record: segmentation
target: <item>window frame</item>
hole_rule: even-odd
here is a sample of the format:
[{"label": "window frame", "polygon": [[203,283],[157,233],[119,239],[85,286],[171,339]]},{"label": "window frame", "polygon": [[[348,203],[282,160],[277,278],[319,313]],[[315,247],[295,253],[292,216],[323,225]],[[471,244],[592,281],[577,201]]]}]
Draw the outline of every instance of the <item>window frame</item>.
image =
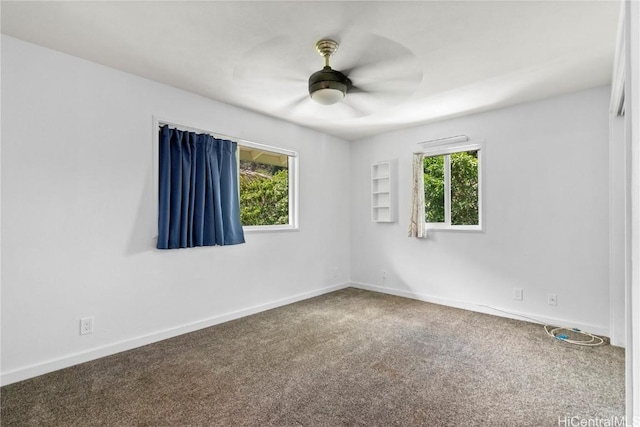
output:
[{"label": "window frame", "polygon": [[[426,206],[423,215],[425,218],[425,229],[430,230],[476,232],[484,232],[484,175],[485,147],[484,142],[471,143],[467,141],[463,142],[448,143],[436,142],[429,144],[422,144],[422,150],[418,151],[426,157],[447,156],[444,163],[445,195],[445,222],[439,223],[434,223],[426,222]],[[453,154],[468,151],[477,151],[478,167],[478,225],[455,225],[451,224],[451,166],[450,155]]]},{"label": "window frame", "polygon": [[[289,220],[288,224],[243,226],[244,232],[252,233],[259,232],[290,231],[295,231],[299,230],[298,219],[298,153],[294,151],[244,140],[235,139],[238,145],[237,161],[238,167],[238,175],[240,172],[239,166],[240,160],[240,147],[244,147],[288,156],[288,206],[289,210],[288,214]],[[238,190],[240,193],[240,188],[238,185]]]},{"label": "window frame", "polygon": [[[158,202],[159,180],[159,128],[163,125],[168,125],[186,131],[210,134],[216,138],[234,141],[240,146],[250,147],[288,156],[289,198],[289,224],[275,225],[243,226],[243,232],[251,234],[261,232],[299,231],[298,217],[299,211],[299,185],[298,162],[299,156],[297,152],[286,149],[253,142],[231,136],[224,135],[207,129],[201,126],[189,124],[186,120],[169,120],[152,114],[152,157],[151,178],[153,192],[152,197],[153,203],[151,227],[151,239],[158,238],[158,213],[159,209]],[[236,155],[238,165],[240,157],[238,148]],[[238,184],[238,193],[241,188]],[[238,179],[240,172],[238,167]]]}]

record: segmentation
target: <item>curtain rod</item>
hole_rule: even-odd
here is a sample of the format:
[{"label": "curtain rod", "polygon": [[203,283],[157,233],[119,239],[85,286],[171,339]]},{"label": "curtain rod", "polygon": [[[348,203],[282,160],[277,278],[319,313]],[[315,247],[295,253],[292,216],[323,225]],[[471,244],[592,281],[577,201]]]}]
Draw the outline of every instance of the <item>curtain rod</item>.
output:
[{"label": "curtain rod", "polygon": [[[471,139],[466,135],[458,135],[454,136],[424,141],[416,144],[423,147],[423,151],[413,152],[414,155],[420,154],[424,154],[426,150],[433,149],[451,144],[467,142]],[[460,146],[455,147],[459,148]]]},{"label": "curtain rod", "polygon": [[292,157],[297,157],[297,153],[290,150],[259,143],[230,136],[217,133],[209,130],[197,128],[175,123],[164,119],[155,118],[159,127],[166,125],[184,131],[208,134],[218,139],[223,139],[232,141],[244,147],[274,152],[279,154],[283,154]]},{"label": "curtain rod", "polygon": [[158,126],[161,127],[165,125],[179,129],[184,131],[202,133],[210,135],[218,139],[223,139],[228,140],[239,143],[257,144],[253,142],[241,139],[231,136],[220,134],[209,130],[196,128],[184,125],[171,122],[163,119],[158,119]]},{"label": "curtain rod", "polygon": [[469,141],[470,138],[466,135],[457,135],[455,136],[447,137],[425,141],[417,143],[418,145],[431,144],[436,145],[446,143],[450,143],[465,142]]}]

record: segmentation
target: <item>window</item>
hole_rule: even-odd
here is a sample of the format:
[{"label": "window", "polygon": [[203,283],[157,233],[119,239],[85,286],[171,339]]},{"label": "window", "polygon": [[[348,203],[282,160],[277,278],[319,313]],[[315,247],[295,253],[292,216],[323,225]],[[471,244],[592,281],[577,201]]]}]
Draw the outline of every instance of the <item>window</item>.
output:
[{"label": "window", "polygon": [[477,145],[465,145],[434,148],[424,152],[423,168],[424,172],[425,220],[428,229],[473,230],[482,230],[482,216],[481,203],[482,199],[481,176],[481,147]]},{"label": "window", "polygon": [[[238,139],[233,137],[221,135],[201,127],[179,124],[154,116],[153,121],[155,130],[165,125],[187,132],[210,135],[216,138],[237,142],[237,147],[235,159],[237,166],[237,187],[240,209],[240,220],[243,232],[285,230],[294,230],[298,228],[297,152],[264,145]],[[154,199],[158,202],[160,176],[159,167],[159,155],[160,139],[159,132],[154,132],[153,145],[153,165]],[[159,216],[159,203],[154,203],[152,237],[155,238],[159,236],[158,220]]]},{"label": "window", "polygon": [[297,228],[295,202],[295,169],[296,153],[285,150],[244,142],[238,144],[240,207],[242,224],[247,231],[254,230],[268,230],[291,229]]}]

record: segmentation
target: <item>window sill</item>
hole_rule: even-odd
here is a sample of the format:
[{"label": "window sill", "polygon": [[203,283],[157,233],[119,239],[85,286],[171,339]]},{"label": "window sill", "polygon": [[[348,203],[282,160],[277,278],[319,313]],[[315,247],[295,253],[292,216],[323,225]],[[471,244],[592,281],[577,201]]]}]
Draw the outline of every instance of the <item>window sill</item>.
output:
[{"label": "window sill", "polygon": [[466,232],[484,232],[482,225],[452,225],[436,223],[428,223],[424,225],[428,232],[433,231],[443,231]]},{"label": "window sill", "polygon": [[274,232],[286,232],[299,231],[298,227],[291,225],[266,225],[262,226],[244,226],[243,229],[244,232],[249,234],[267,232],[269,233]]}]

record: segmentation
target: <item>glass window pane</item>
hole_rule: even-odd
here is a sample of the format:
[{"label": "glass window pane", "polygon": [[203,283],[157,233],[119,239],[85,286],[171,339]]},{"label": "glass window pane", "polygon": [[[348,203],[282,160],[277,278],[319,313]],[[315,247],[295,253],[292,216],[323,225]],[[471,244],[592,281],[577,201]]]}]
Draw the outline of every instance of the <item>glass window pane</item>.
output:
[{"label": "glass window pane", "polygon": [[239,147],[240,159],[239,165],[240,179],[240,197],[241,221],[244,226],[267,225],[284,225],[289,224],[289,193],[288,156],[277,153],[245,147]]},{"label": "glass window pane", "polygon": [[425,219],[427,223],[443,223],[445,220],[445,195],[444,166],[444,156],[424,157],[424,180],[425,202]]},{"label": "glass window pane", "polygon": [[452,225],[479,225],[478,190],[478,150],[451,154],[451,221]]}]

